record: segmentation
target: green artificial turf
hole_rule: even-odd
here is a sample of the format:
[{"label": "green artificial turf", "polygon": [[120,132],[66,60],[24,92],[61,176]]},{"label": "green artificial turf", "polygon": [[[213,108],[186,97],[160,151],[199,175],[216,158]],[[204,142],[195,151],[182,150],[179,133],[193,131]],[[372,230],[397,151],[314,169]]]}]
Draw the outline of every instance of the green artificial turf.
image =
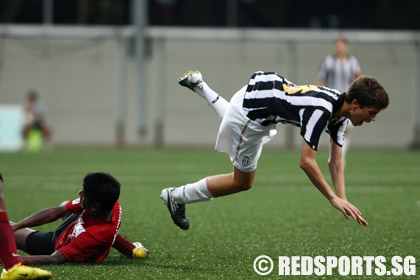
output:
[{"label": "green artificial turf", "polygon": [[[53,279],[419,279],[420,266],[420,153],[411,151],[365,150],[352,150],[348,156],[346,175],[348,199],[360,209],[369,226],[364,228],[352,220],[346,220],[320,193],[311,183],[299,166],[300,151],[264,150],[259,164],[253,188],[249,191],[207,202],[187,205],[187,213],[191,222],[191,229],[184,232],[171,223],[168,212],[159,197],[162,188],[194,182],[208,175],[231,172],[232,168],[227,155],[208,149],[57,149],[49,153],[0,153],[0,169],[5,178],[4,188],[9,218],[16,221],[44,208],[59,205],[62,201],[76,198],[84,176],[89,172],[102,171],[110,173],[120,180],[122,187],[120,200],[123,210],[123,218],[120,233],[131,241],[140,241],[151,251],[147,260],[130,259],[123,257],[114,249],[102,264],[82,264],[44,265],[40,267],[53,271]],[[278,276],[278,256],[385,256],[389,267],[391,256],[415,256],[417,263],[417,276],[342,276],[333,270],[333,276]],[[253,269],[254,260],[261,255],[270,256],[274,261],[274,269],[269,276],[259,276]],[[317,156],[321,168],[330,183],[327,163],[327,154],[321,150]],[[38,228],[45,231],[55,229],[59,222]]]}]

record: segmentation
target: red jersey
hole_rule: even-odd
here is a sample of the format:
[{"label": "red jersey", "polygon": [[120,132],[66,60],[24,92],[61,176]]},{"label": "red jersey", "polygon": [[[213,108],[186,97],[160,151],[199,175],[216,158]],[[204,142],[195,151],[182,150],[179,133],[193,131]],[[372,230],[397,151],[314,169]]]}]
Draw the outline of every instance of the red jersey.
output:
[{"label": "red jersey", "polygon": [[68,227],[58,238],[55,245],[55,250],[59,250],[69,261],[78,262],[94,262],[98,263],[104,260],[108,254],[119,230],[121,221],[122,212],[118,200],[113,207],[113,213],[110,221],[106,221],[94,220],[91,215],[90,211],[83,209],[80,204],[80,199],[76,199],[66,203],[67,211],[76,215],[80,214],[79,219]]}]

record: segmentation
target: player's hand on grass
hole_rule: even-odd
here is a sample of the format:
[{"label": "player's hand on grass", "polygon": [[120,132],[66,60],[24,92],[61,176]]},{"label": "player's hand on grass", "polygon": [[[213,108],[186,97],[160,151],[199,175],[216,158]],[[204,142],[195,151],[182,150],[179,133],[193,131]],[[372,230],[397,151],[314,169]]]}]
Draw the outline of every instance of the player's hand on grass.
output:
[{"label": "player's hand on grass", "polygon": [[341,212],[342,212],[346,219],[350,216],[360,224],[360,225],[367,226],[368,224],[363,218],[360,211],[353,205],[347,201],[338,197],[339,196],[336,196],[330,200],[331,204],[337,209]]}]

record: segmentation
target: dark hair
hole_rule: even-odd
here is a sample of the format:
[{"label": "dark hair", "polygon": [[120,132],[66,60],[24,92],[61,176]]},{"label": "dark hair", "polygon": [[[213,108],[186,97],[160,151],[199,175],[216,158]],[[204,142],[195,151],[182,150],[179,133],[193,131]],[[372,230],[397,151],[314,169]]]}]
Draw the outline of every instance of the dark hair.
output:
[{"label": "dark hair", "polygon": [[99,173],[90,173],[85,176],[83,180],[83,188],[84,192],[92,202],[98,203],[103,210],[107,211],[111,211],[119,197],[120,191],[120,184],[117,179],[110,175],[110,174],[98,172]]},{"label": "dark hair", "polygon": [[355,98],[359,103],[361,108],[366,107],[373,107],[380,110],[387,108],[389,104],[389,98],[387,93],[383,87],[379,83],[376,79],[368,76],[363,75],[358,78],[354,80],[347,91],[345,98],[345,100],[349,105]]},{"label": "dark hair", "polygon": [[38,94],[35,90],[31,90],[27,93],[27,97],[32,99],[36,99],[38,98]]}]

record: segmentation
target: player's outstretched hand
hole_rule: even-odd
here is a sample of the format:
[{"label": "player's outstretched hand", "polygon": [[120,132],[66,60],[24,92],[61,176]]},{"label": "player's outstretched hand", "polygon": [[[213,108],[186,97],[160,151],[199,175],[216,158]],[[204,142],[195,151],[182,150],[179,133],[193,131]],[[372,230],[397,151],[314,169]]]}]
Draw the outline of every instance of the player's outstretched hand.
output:
[{"label": "player's outstretched hand", "polygon": [[363,218],[360,211],[353,205],[347,201],[336,196],[332,199],[330,201],[332,205],[340,211],[341,211],[347,220],[349,216],[350,216],[360,224],[360,225],[367,226],[368,224]]}]

